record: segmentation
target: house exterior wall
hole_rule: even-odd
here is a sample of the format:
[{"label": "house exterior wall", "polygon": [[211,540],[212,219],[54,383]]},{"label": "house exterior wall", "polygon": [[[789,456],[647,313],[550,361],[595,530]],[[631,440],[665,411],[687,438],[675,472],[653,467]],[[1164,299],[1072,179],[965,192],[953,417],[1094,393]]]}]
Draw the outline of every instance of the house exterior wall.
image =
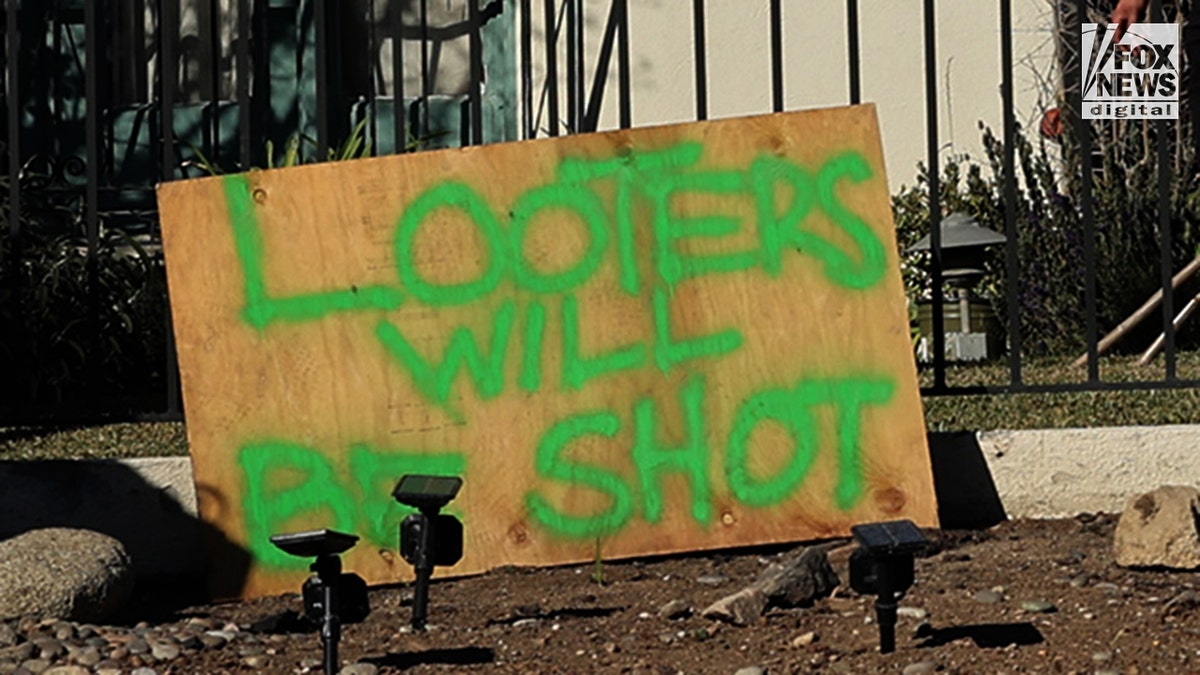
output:
[{"label": "house exterior wall", "polygon": [[[862,100],[878,105],[891,188],[915,182],[917,163],[926,159],[926,138],[922,0],[890,0],[886,2],[860,2]],[[1002,122],[999,14],[998,3],[975,0],[936,3],[939,129],[942,155],[966,152],[982,159],[979,120],[1000,133]],[[684,0],[629,0],[633,125],[642,126],[696,120],[692,5]],[[719,118],[771,112],[770,5],[769,0],[707,0],[706,7],[709,118]],[[849,102],[846,12],[845,0],[784,0],[783,7],[785,106],[787,110],[843,105]],[[1052,85],[1054,15],[1049,0],[1013,0],[1014,87],[1018,122],[1035,129],[1043,109],[1054,106]],[[585,2],[588,87],[590,93],[610,2]],[[616,57],[610,65],[599,129],[618,127]],[[544,30],[533,46],[534,101],[540,100],[546,76]],[[544,26],[543,3],[533,1],[533,26]],[[565,52],[559,51],[559,92],[565,92]],[[538,119],[538,128],[546,128],[545,110]]]}]

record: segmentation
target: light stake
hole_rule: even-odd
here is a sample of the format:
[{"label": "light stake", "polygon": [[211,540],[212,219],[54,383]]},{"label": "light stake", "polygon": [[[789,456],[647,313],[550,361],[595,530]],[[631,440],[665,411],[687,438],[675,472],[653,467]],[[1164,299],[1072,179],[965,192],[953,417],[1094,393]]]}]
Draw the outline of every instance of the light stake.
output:
[{"label": "light stake", "polygon": [[305,614],[311,621],[320,622],[324,656],[323,665],[325,674],[330,675],[338,672],[338,646],[342,625],[360,622],[370,613],[366,582],[354,573],[342,573],[339,555],[353,547],[358,540],[358,536],[325,529],[272,536],[269,541],[285,552],[298,557],[316,558],[309,569],[314,573],[302,585]]},{"label": "light stake", "polygon": [[400,529],[400,550],[402,557],[414,567],[415,575],[412,626],[414,630],[423,631],[426,626],[429,586],[434,566],[452,566],[461,559],[463,550],[463,531],[461,522],[452,515],[437,513],[454,499],[462,485],[462,479],[458,477],[409,474],[401,478],[391,494],[400,503],[417,509],[418,513],[411,514],[402,521]]},{"label": "light stake", "polygon": [[880,634],[880,653],[892,653],[895,648],[895,630],[898,602],[914,581],[914,554],[926,548],[928,541],[911,520],[901,520],[859,525],[850,528],[859,547],[850,557],[850,586],[859,593],[878,595],[875,605]]}]

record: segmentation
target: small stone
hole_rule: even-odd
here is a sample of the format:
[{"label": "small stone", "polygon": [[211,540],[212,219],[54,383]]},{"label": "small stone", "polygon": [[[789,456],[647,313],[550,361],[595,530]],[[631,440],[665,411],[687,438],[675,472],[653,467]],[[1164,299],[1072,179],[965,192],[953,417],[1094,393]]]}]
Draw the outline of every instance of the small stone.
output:
[{"label": "small stone", "polygon": [[121,661],[128,657],[130,654],[127,648],[123,647],[117,647],[108,652],[108,659],[116,661]]},{"label": "small stone", "polygon": [[1021,609],[1026,612],[1031,613],[1040,613],[1044,614],[1057,612],[1057,607],[1052,603],[1045,601],[1032,600],[1030,601],[1025,601],[1021,603]]},{"label": "small stone", "polygon": [[756,587],[750,587],[715,602],[701,613],[704,618],[713,619],[744,626],[758,621],[767,603],[767,596]]},{"label": "small stone", "polygon": [[95,626],[88,624],[77,626],[76,633],[76,637],[81,640],[87,640],[91,638],[96,637],[98,633]]},{"label": "small stone", "polygon": [[301,659],[299,665],[302,670],[310,671],[322,666],[322,660],[310,657],[308,658]]},{"label": "small stone", "polygon": [[704,574],[697,578],[695,582],[709,586],[718,586],[723,584],[730,580],[726,576],[718,574]]},{"label": "small stone", "polygon": [[16,631],[13,626],[5,622],[0,622],[0,648],[6,648],[16,645],[19,639]]},{"label": "small stone", "polygon": [[935,661],[920,661],[906,666],[902,671],[903,675],[925,675],[936,672],[941,668]]},{"label": "small stone", "polygon": [[1074,588],[1082,588],[1087,586],[1090,580],[1090,576],[1086,574],[1082,574],[1072,577],[1069,581],[1070,586]]},{"label": "small stone", "polygon": [[130,675],[158,675],[157,671],[152,668],[146,667],[139,667],[131,671]]},{"label": "small stone", "polygon": [[667,644],[673,643],[676,637],[673,633],[668,631],[658,635],[660,642]]},{"label": "small stone", "polygon": [[209,632],[198,636],[198,638],[203,647],[211,649],[219,649],[225,646],[228,642],[228,640],[217,632]]},{"label": "small stone", "polygon": [[99,650],[104,650],[111,646],[108,640],[99,636],[93,636],[85,640],[86,645],[97,648]]},{"label": "small stone", "polygon": [[163,661],[168,661],[177,658],[180,654],[180,647],[172,641],[164,640],[155,640],[151,645],[151,654],[156,660]]},{"label": "small stone", "polygon": [[52,638],[39,638],[32,641],[35,646],[38,650],[39,659],[53,660],[66,654],[66,647],[60,640]]},{"label": "small stone", "polygon": [[928,617],[928,611],[922,608],[912,607],[902,607],[897,608],[897,616],[902,617],[922,620]]},{"label": "small stone", "polygon": [[1092,660],[1097,663],[1106,663],[1112,659],[1112,653],[1107,651],[1100,651],[1094,652],[1091,656]]},{"label": "small stone", "polygon": [[53,666],[44,671],[42,675],[91,675],[88,668],[78,665],[61,665],[59,666]]},{"label": "small stone", "polygon": [[149,643],[142,637],[137,637],[130,641],[127,646],[128,654],[139,655],[150,653],[151,649]]},{"label": "small stone", "polygon": [[19,663],[30,659],[34,657],[36,649],[32,643],[28,642],[24,642],[15,646],[0,650],[0,658],[5,658]]},{"label": "small stone", "polygon": [[248,666],[255,669],[262,669],[269,661],[268,657],[264,655],[256,655],[245,656],[242,660],[243,663]]},{"label": "small stone", "polygon": [[1003,596],[999,593],[993,590],[980,590],[973,595],[974,599],[978,602],[985,604],[997,604],[1003,601]]},{"label": "small stone", "polygon": [[86,646],[75,655],[75,662],[82,666],[89,667],[96,666],[101,660],[101,655],[99,649],[93,646]]},{"label": "small stone", "polygon": [[671,619],[679,619],[687,617],[692,612],[688,603],[680,599],[675,599],[666,603],[659,608],[657,613],[660,618]]},{"label": "small stone", "polygon": [[40,675],[51,667],[51,661],[44,659],[32,659],[22,662],[20,667],[28,671],[34,675]]},{"label": "small stone", "polygon": [[511,623],[514,628],[536,627],[540,622],[540,620],[536,618],[524,618]]},{"label": "small stone", "polygon": [[361,662],[357,662],[344,667],[339,671],[339,675],[376,675],[378,671],[378,667],[373,664]]},{"label": "small stone", "polygon": [[763,668],[759,666],[748,666],[738,669],[735,673],[735,675],[765,675],[767,671]]},{"label": "small stone", "polygon": [[817,634],[813,631],[809,631],[798,636],[791,641],[791,645],[796,648],[809,646],[816,642],[818,638]]}]

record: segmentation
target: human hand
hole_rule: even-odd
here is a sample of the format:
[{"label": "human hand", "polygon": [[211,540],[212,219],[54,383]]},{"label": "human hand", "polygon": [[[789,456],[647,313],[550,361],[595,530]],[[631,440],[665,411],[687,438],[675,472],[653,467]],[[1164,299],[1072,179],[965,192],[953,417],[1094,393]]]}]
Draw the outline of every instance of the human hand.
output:
[{"label": "human hand", "polygon": [[1148,0],[1120,0],[1111,15],[1110,22],[1116,25],[1116,32],[1114,40],[1118,42],[1122,39],[1130,24],[1140,21],[1144,15]]}]

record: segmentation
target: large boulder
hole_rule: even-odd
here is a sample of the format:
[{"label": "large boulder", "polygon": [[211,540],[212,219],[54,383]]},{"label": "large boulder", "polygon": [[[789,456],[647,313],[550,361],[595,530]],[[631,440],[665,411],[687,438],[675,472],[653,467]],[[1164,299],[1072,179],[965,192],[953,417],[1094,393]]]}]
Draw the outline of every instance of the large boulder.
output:
[{"label": "large boulder", "polygon": [[131,594],[134,580],[129,557],[121,543],[112,537],[88,530],[61,528],[31,530],[0,543],[0,619],[25,615],[98,623],[106,621],[123,606]]},{"label": "large boulder", "polygon": [[1119,565],[1130,567],[1137,566],[1189,569],[1200,567],[1200,531],[1197,524],[1200,519],[1200,491],[1192,487],[1178,486],[1164,486],[1129,500],[1117,524],[1114,535],[1114,550],[1116,561]]}]

